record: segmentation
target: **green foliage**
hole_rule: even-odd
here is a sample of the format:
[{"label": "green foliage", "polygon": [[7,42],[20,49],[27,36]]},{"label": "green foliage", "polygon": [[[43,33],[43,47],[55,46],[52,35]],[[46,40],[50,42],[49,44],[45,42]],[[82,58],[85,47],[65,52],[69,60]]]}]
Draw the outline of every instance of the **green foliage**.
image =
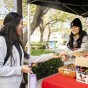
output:
[{"label": "green foliage", "polygon": [[27,0],[22,0],[22,5],[23,9],[22,7],[23,13],[23,17],[26,18],[27,18],[28,11]]},{"label": "green foliage", "polygon": [[31,55],[35,55],[34,56],[43,54],[52,53],[52,51],[50,51],[43,49],[31,49]]},{"label": "green foliage", "polygon": [[6,9],[10,12],[10,10],[14,8],[14,1],[12,0],[3,0],[3,4],[4,3]]},{"label": "green foliage", "polygon": [[45,45],[45,42],[40,43],[42,42],[33,42],[32,41],[31,46],[38,46]]},{"label": "green foliage", "polygon": [[[23,9],[22,7],[23,13],[24,19],[25,17],[27,21],[28,9],[27,0],[23,0],[22,3],[22,5]],[[30,6],[31,12],[31,16],[33,16],[36,10],[36,5],[31,4]]]},{"label": "green foliage", "polygon": [[53,58],[53,59],[40,63],[36,66],[33,66],[32,69],[33,73],[37,74],[37,78],[38,80],[47,76],[49,76],[53,74],[58,72],[58,68],[62,66],[63,64],[63,62],[59,59],[57,59]]},{"label": "green foliage", "polygon": [[34,43],[31,43],[31,48],[34,49],[45,49],[45,43],[36,42],[32,42]]},{"label": "green foliage", "polygon": [[31,4],[31,15],[34,16],[36,9],[37,5]]},{"label": "green foliage", "polygon": [[31,46],[32,49],[45,49],[45,45],[40,45],[42,46]]}]

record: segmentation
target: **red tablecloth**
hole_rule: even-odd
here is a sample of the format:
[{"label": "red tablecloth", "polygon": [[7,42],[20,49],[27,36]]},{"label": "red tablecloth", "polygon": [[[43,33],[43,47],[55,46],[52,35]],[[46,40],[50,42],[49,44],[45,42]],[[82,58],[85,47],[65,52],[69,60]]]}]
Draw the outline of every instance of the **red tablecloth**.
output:
[{"label": "red tablecloth", "polygon": [[88,88],[88,84],[81,83],[76,81],[76,79],[73,79],[65,77],[59,74],[55,74],[55,75],[50,76],[46,78],[42,81],[42,86],[41,84],[42,87],[40,88]]}]

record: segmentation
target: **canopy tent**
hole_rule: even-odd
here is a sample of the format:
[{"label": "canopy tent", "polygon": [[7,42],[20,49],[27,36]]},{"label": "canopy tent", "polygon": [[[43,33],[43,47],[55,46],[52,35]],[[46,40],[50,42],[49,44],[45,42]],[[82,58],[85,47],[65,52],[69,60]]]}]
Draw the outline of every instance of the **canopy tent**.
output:
[{"label": "canopy tent", "polygon": [[[86,0],[27,0],[28,2],[29,3],[28,6],[28,42],[30,43],[30,30],[31,32],[30,28],[31,30],[30,19],[30,5],[29,4],[34,4],[38,5],[45,6],[57,9],[67,12],[75,14],[80,15],[84,17],[87,17],[88,15],[88,1]],[[29,43],[28,46],[28,52],[30,52],[30,45]],[[29,79],[28,80],[28,88],[29,86]],[[28,77],[29,78],[29,74]]]},{"label": "canopy tent", "polygon": [[26,0],[29,2],[27,3],[41,5],[41,6],[45,6],[57,9],[68,12],[75,14],[80,15],[84,17],[87,17],[88,15],[88,0]]}]

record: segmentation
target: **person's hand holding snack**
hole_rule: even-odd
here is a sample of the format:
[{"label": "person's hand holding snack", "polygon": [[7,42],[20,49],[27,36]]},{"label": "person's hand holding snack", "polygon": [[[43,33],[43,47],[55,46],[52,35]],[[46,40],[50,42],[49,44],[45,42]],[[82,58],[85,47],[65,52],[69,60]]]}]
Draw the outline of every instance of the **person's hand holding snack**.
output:
[{"label": "person's hand holding snack", "polygon": [[59,55],[62,59],[62,61],[67,61],[69,59],[68,54],[68,53],[64,51],[65,52],[61,52]]}]

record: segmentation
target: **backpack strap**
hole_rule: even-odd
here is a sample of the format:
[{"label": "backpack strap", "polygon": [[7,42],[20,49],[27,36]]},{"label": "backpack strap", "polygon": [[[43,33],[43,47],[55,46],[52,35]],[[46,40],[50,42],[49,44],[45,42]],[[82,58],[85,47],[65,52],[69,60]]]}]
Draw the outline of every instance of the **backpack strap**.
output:
[{"label": "backpack strap", "polygon": [[3,35],[3,36],[5,39],[7,47],[7,52],[6,56],[4,60],[3,66],[4,66],[8,59],[10,55],[9,56],[9,51],[7,43],[6,36]]},{"label": "backpack strap", "polygon": [[[7,47],[7,52],[6,56],[4,60],[3,66],[4,66],[8,59],[10,55],[9,54],[9,48],[7,44],[7,41],[6,36],[2,35],[5,39]],[[20,56],[20,66],[21,64],[22,52],[19,44],[18,43],[14,43],[14,44],[17,49]]]},{"label": "backpack strap", "polygon": [[22,53],[20,45],[17,43],[14,44],[18,51],[20,56],[20,67],[21,65]]}]

